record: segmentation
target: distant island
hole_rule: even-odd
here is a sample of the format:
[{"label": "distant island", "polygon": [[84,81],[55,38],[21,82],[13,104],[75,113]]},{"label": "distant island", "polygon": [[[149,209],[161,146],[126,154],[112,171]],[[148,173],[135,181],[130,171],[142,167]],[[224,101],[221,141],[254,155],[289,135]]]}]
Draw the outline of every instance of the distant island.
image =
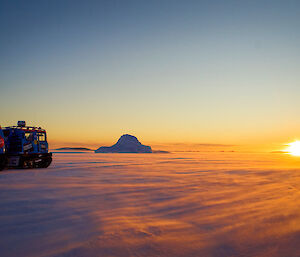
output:
[{"label": "distant island", "polygon": [[65,150],[69,151],[67,150],[78,151],[93,151],[93,150],[88,148],[82,147],[62,147],[64,148],[59,148],[55,150],[60,150],[67,151]]},{"label": "distant island", "polygon": [[95,149],[95,153],[152,153],[152,150],[150,146],[147,146],[140,143],[138,139],[134,136],[127,134],[123,134],[119,139],[116,144],[113,145],[109,147],[105,146],[99,147],[96,151]]},{"label": "distant island", "polygon": [[169,151],[161,150],[152,150],[152,153],[171,153]]},{"label": "distant island", "polygon": [[280,150],[276,151],[272,151],[269,153],[290,153],[288,151]]}]

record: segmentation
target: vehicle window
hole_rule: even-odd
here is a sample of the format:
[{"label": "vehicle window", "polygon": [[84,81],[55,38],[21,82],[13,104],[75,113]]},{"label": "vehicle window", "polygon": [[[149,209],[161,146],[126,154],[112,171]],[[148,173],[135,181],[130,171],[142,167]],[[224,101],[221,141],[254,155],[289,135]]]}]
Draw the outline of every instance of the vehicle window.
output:
[{"label": "vehicle window", "polygon": [[8,137],[10,132],[9,130],[3,130],[3,133],[5,137]]},{"label": "vehicle window", "polygon": [[39,133],[38,135],[38,139],[41,143],[41,141],[46,141],[46,138],[45,133]]},{"label": "vehicle window", "polygon": [[32,141],[33,139],[33,134],[28,132],[26,132],[25,135],[26,140],[28,141]]}]

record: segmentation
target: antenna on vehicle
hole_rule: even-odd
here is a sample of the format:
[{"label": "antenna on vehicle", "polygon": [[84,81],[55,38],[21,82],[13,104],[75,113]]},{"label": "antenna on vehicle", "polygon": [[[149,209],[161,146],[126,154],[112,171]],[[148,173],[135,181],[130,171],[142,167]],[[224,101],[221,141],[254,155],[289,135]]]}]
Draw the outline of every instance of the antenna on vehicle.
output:
[{"label": "antenna on vehicle", "polygon": [[20,127],[25,127],[26,126],[26,122],[24,121],[18,121],[17,125]]}]

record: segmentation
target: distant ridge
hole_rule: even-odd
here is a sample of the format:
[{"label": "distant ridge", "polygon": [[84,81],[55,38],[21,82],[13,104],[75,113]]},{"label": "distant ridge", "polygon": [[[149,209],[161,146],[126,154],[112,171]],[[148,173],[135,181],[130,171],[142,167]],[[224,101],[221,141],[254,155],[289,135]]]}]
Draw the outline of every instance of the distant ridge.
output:
[{"label": "distant ridge", "polygon": [[169,151],[161,150],[152,150],[152,153],[171,153]]},{"label": "distant ridge", "polygon": [[82,147],[65,147],[61,148],[54,149],[56,150],[65,150],[80,151],[93,151],[93,150],[88,148]]},{"label": "distant ridge", "polygon": [[103,146],[94,151],[96,152],[94,153],[152,153],[152,150],[150,146],[142,145],[136,137],[128,134],[123,134],[119,139],[116,144],[113,145],[109,147]]},{"label": "distant ridge", "polygon": [[280,150],[276,151],[272,151],[269,153],[290,153],[288,151]]}]

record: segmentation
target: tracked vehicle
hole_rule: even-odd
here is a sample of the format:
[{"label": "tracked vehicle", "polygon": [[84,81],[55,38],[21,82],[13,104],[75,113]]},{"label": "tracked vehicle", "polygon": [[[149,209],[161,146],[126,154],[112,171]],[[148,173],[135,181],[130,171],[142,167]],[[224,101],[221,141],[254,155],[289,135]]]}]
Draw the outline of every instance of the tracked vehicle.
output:
[{"label": "tracked vehicle", "polygon": [[17,126],[13,126],[1,128],[0,125],[0,170],[7,168],[47,168],[51,164],[52,160],[52,153],[48,153],[48,145],[46,131],[39,127],[32,127],[26,126],[25,121],[19,121]]}]

